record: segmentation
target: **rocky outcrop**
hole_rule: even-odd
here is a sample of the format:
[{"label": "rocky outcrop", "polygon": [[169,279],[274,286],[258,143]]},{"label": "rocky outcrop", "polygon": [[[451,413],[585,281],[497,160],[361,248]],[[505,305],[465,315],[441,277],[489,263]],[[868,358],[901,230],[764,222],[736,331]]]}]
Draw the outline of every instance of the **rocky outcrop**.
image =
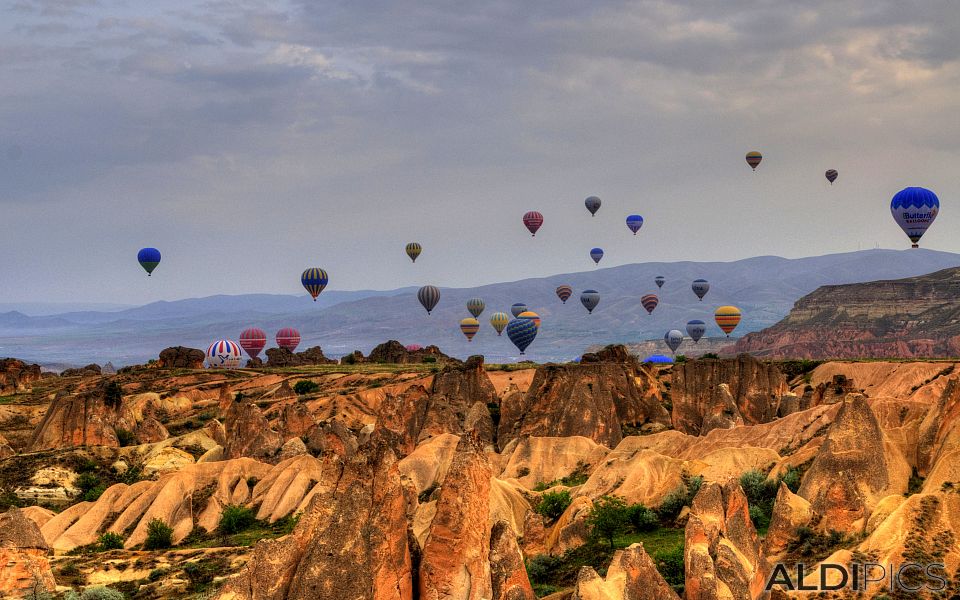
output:
[{"label": "rocky outcrop", "polygon": [[795,537],[797,528],[808,525],[813,515],[810,504],[807,500],[791,492],[785,484],[781,482],[775,501],[769,527],[763,542],[763,554],[772,560],[786,552],[790,541]]},{"label": "rocky outcrop", "polygon": [[328,364],[336,364],[338,360],[327,358],[324,354],[320,346],[314,346],[300,352],[294,353],[285,348],[270,348],[265,351],[267,358],[266,367],[283,367],[312,366]]},{"label": "rocky outcrop", "polygon": [[748,334],[739,340],[734,347],[737,352],[747,352],[757,356],[818,359],[835,358],[865,358],[954,357],[960,354],[960,268],[951,268],[913,278],[843,285],[823,286],[798,300],[791,311],[782,321],[762,331]]},{"label": "rocky outcrop", "polygon": [[762,363],[748,355],[741,355],[734,359],[703,359],[684,362],[674,367],[671,391],[673,425],[677,430],[694,435],[703,435],[715,428],[729,428],[737,425],[765,423],[777,417],[780,398],[787,392],[785,377],[773,363]]},{"label": "rocky outcrop", "polygon": [[660,389],[653,372],[619,347],[607,349],[587,356],[587,361],[580,364],[558,365],[549,364],[538,367],[528,391],[524,394],[516,393],[506,396],[501,404],[501,414],[498,432],[498,443],[502,448],[512,439],[529,436],[554,437],[583,436],[608,447],[615,447],[623,437],[623,425],[638,427],[646,423],[669,425],[669,415],[660,403]]},{"label": "rocky outcrop", "polygon": [[47,556],[50,550],[41,533],[37,524],[18,508],[12,508],[0,516],[0,597],[41,597],[45,593],[54,591],[56,585]]},{"label": "rocky outcrop", "polygon": [[726,598],[737,600],[755,600],[763,595],[765,582],[771,568],[762,554],[760,541],[750,519],[747,500],[737,481],[731,478],[726,484],[708,483],[703,485],[693,501],[685,531],[685,600],[718,600]]},{"label": "rocky outcrop", "polygon": [[49,407],[43,419],[34,431],[33,435],[28,447],[32,451],[84,445],[119,447],[116,429],[121,428],[132,432],[136,426],[136,416],[123,404],[122,393],[118,400],[119,386],[114,380],[104,379],[94,386],[74,395],[62,393],[56,397]]},{"label": "rocky outcrop", "polygon": [[936,403],[927,412],[920,426],[917,448],[917,468],[921,475],[927,476],[940,459],[960,450],[960,379],[954,376],[950,378]]},{"label": "rocky outcrop", "polygon": [[226,414],[224,426],[226,435],[224,447],[224,457],[229,458],[238,458],[244,456],[253,458],[266,459],[273,458],[278,452],[284,441],[281,435],[270,427],[269,423],[255,403],[245,399],[232,402]]},{"label": "rocky outcrop", "polygon": [[81,368],[71,368],[63,370],[60,375],[65,378],[72,377],[79,377],[83,378],[88,377],[95,377],[102,374],[102,368],[97,364],[89,364]]},{"label": "rocky outcrop", "polygon": [[160,352],[159,359],[157,366],[160,368],[175,369],[173,368],[192,369],[201,369],[204,365],[205,355],[204,351],[198,349],[181,346],[169,347]]},{"label": "rocky outcrop", "polygon": [[417,364],[428,362],[444,363],[452,361],[459,362],[441,352],[437,346],[433,345],[413,350],[409,350],[397,340],[390,340],[375,347],[366,359],[367,362],[376,363],[399,364]]},{"label": "rocky outcrop", "polygon": [[578,575],[576,585],[570,600],[679,600],[679,596],[663,578],[642,544],[634,544],[623,550],[618,550],[613,556],[605,578],[600,577],[592,567],[582,567]]},{"label": "rocky outcrop", "polygon": [[859,394],[850,394],[843,402],[797,493],[810,502],[819,528],[851,533],[862,531],[874,507],[884,496],[906,492],[911,469],[897,447],[886,438],[866,398]]},{"label": "rocky outcrop", "polygon": [[26,391],[31,384],[40,380],[42,376],[40,366],[35,364],[27,364],[20,360],[13,358],[0,359],[0,395],[10,395]]},{"label": "rocky outcrop", "polygon": [[492,528],[490,536],[490,568],[491,574],[492,600],[537,600],[528,577],[520,549],[518,545],[516,535],[507,522],[503,521],[497,521]]}]

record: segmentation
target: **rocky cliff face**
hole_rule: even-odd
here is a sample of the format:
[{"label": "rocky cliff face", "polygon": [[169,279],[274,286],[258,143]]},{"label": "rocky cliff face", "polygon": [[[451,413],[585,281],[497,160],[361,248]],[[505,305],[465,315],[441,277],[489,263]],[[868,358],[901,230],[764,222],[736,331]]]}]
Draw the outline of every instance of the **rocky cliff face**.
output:
[{"label": "rocky cliff face", "polygon": [[705,359],[688,361],[674,366],[671,392],[673,425],[679,431],[695,435],[703,435],[716,428],[729,428],[737,425],[767,423],[777,416],[780,400],[787,390],[785,377],[774,364],[760,362],[748,355],[741,355],[734,359]]},{"label": "rocky cliff face", "polygon": [[181,346],[165,348],[159,355],[158,367],[163,368],[174,368],[197,369],[203,368],[203,364],[205,359],[205,354],[202,350]]},{"label": "rocky cliff face", "polygon": [[0,596],[23,598],[32,597],[39,598],[55,589],[56,585],[47,556],[50,550],[37,525],[26,516],[24,512],[16,508],[12,508],[0,516]]},{"label": "rocky cliff face", "polygon": [[435,362],[440,363],[454,360],[440,351],[437,346],[432,345],[414,350],[409,350],[397,340],[391,340],[375,347],[364,361],[374,363],[401,364],[418,364],[426,362]]},{"label": "rocky cliff face", "polygon": [[0,395],[9,395],[25,391],[32,383],[41,380],[41,371],[39,365],[34,364],[30,365],[20,360],[12,358],[0,359]]},{"label": "rocky cliff face", "polygon": [[270,348],[265,351],[267,358],[266,366],[271,367],[282,367],[305,366],[329,364],[336,364],[337,360],[328,358],[324,354],[320,346],[314,346],[303,351],[294,353],[285,348]]},{"label": "rocky cliff face", "polygon": [[740,339],[733,348],[737,352],[747,352],[756,356],[821,359],[826,358],[866,358],[951,357],[960,355],[960,267],[906,279],[844,285],[824,286],[798,300],[786,318],[775,325],[759,332],[749,334]]},{"label": "rocky cliff face", "polygon": [[615,447],[624,437],[623,425],[638,427],[652,423],[664,429],[670,422],[669,415],[660,402],[660,387],[650,367],[639,364],[621,345],[584,356],[580,365],[545,365],[538,367],[527,393],[509,394],[501,404],[501,414],[498,432],[498,444],[503,448],[514,438],[532,436],[584,436],[608,447]]}]

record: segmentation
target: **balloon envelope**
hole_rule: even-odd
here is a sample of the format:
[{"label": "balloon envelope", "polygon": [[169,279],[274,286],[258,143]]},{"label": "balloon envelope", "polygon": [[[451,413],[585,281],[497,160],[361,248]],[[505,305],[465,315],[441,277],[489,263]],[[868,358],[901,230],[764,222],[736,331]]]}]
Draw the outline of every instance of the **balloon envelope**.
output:
[{"label": "balloon envelope", "polygon": [[328,283],[328,274],[322,269],[314,267],[306,269],[301,276],[301,283],[316,302],[317,296],[321,293]]},{"label": "balloon envelope", "polygon": [[825,176],[828,181],[832,184],[836,180],[838,176],[838,171],[834,169],[830,169],[825,172]]},{"label": "balloon envelope", "polygon": [[596,264],[598,264],[604,255],[604,251],[599,247],[591,249],[590,254],[591,258],[593,259]]},{"label": "balloon envelope", "polygon": [[936,218],[940,209],[939,198],[931,191],[921,187],[907,187],[896,194],[891,201],[891,211],[893,218],[911,240],[913,249],[919,247],[918,242]]},{"label": "balloon envelope", "polygon": [[567,300],[572,295],[573,291],[572,287],[568,285],[561,285],[556,288],[556,294],[561,300],[564,305]]},{"label": "balloon envelope", "polygon": [[668,331],[664,336],[664,339],[667,345],[671,350],[674,353],[681,344],[683,340],[683,333],[676,329]]},{"label": "balloon envelope", "polygon": [[511,320],[506,328],[508,337],[520,351],[522,356],[525,350],[536,337],[538,329],[532,319],[518,319]]},{"label": "balloon envelope", "polygon": [[702,301],[703,298],[709,290],[710,286],[708,282],[704,279],[698,279],[693,282],[691,287],[693,291],[698,297]]},{"label": "balloon envelope", "polygon": [[475,318],[465,318],[460,321],[460,330],[467,338],[470,342],[479,330],[479,321]]},{"label": "balloon envelope", "polygon": [[511,312],[514,317],[516,317],[520,314],[528,310],[526,304],[522,303],[516,303],[511,306]]},{"label": "balloon envelope", "polygon": [[142,248],[138,253],[137,258],[139,263],[150,276],[152,272],[158,265],[161,259],[161,255],[158,249],[149,247],[147,248]]},{"label": "balloon envelope", "polygon": [[276,334],[276,342],[278,347],[294,352],[301,340],[300,334],[296,329],[290,328],[281,328]]},{"label": "balloon envelope", "polygon": [[440,292],[438,288],[431,285],[427,285],[420,288],[417,295],[419,301],[429,314],[431,314],[431,312],[439,302]]},{"label": "balloon envelope", "polygon": [[509,321],[509,317],[506,313],[498,311],[491,315],[490,322],[491,326],[496,330],[499,337],[502,333],[502,332],[507,325]]},{"label": "balloon envelope", "polygon": [[591,315],[593,311],[599,303],[600,299],[600,294],[595,290],[590,289],[582,292],[580,298],[581,302],[588,311]]},{"label": "balloon envelope", "polygon": [[267,339],[266,334],[262,329],[256,328],[248,328],[243,331],[239,338],[239,344],[246,353],[252,358],[256,358],[265,346]]},{"label": "balloon envelope", "polygon": [[591,196],[586,198],[584,202],[587,209],[594,217],[601,205],[601,201],[599,197]]},{"label": "balloon envelope", "polygon": [[757,151],[751,151],[746,154],[746,161],[750,167],[754,170],[760,163],[762,159],[762,154]]},{"label": "balloon envelope", "polygon": [[706,325],[704,321],[700,320],[690,320],[686,326],[686,330],[691,339],[696,343],[702,338],[706,331]]},{"label": "balloon envelope", "polygon": [[419,243],[411,242],[406,245],[406,253],[414,263],[422,251],[422,247]]},{"label": "balloon envelope", "polygon": [[629,215],[626,219],[626,224],[628,228],[632,231],[634,235],[640,230],[642,226],[644,221],[642,216],[634,214],[635,215]]},{"label": "balloon envelope", "polygon": [[657,306],[659,302],[658,296],[653,294],[648,294],[641,297],[641,304],[646,311],[651,314]]},{"label": "balloon envelope", "polygon": [[206,361],[209,368],[226,368],[230,369],[239,367],[241,358],[241,348],[237,343],[230,340],[217,340],[210,345],[206,353]]},{"label": "balloon envelope", "polygon": [[523,215],[523,222],[526,227],[531,233],[534,236],[543,223],[544,219],[542,214],[536,211],[529,211]]},{"label": "balloon envelope", "polygon": [[728,336],[737,326],[741,320],[741,312],[736,306],[721,306],[715,310],[715,320],[717,324]]},{"label": "balloon envelope", "polygon": [[468,300],[466,305],[468,310],[473,317],[478,318],[485,308],[485,304],[483,300],[479,298],[473,298]]},{"label": "balloon envelope", "polygon": [[658,287],[658,288],[662,288],[665,282],[665,277],[663,276],[656,276],[655,278],[655,282]]},{"label": "balloon envelope", "polygon": [[661,364],[671,364],[675,361],[673,359],[664,355],[658,354],[652,354],[642,361],[646,363]]},{"label": "balloon envelope", "polygon": [[539,315],[532,311],[526,311],[516,316],[519,319],[530,319],[534,321],[536,327],[539,328],[541,323],[541,319]]}]

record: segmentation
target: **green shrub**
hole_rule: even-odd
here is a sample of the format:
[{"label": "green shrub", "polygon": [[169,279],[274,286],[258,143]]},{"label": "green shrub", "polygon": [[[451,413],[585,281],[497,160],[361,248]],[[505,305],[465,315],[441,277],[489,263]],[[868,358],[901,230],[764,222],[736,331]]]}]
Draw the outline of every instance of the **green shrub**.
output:
[{"label": "green shrub", "polygon": [[535,511],[551,520],[555,520],[559,518],[572,502],[569,491],[563,490],[561,491],[544,493],[535,509]]},{"label": "green shrub", "polygon": [[434,356],[424,356],[422,360],[423,363],[436,363],[438,359]]},{"label": "green shrub", "polygon": [[586,522],[590,529],[592,538],[605,540],[609,543],[610,549],[614,548],[614,538],[628,530],[630,525],[629,510],[624,500],[615,496],[603,496],[596,501]]},{"label": "green shrub", "polygon": [[99,499],[102,494],[106,491],[107,487],[105,484],[101,484],[91,489],[86,491],[83,495],[83,500],[87,502],[94,502]]},{"label": "green shrub", "polygon": [[633,529],[639,533],[656,530],[660,526],[660,522],[656,512],[648,508],[641,503],[632,505],[628,507],[628,518]]},{"label": "green shrub", "polygon": [[758,506],[752,505],[754,506],[749,506],[749,515],[754,526],[758,530],[765,530],[769,527],[771,518],[771,513],[768,511]]},{"label": "green shrub", "polygon": [[148,576],[148,580],[152,582],[156,582],[166,575],[169,571],[163,568],[157,568],[152,570],[151,570]]},{"label": "green shrub", "polygon": [[97,542],[100,550],[104,551],[116,549],[122,549],[124,545],[123,537],[119,534],[111,532],[106,532],[100,535]]},{"label": "green shrub", "polygon": [[703,476],[690,476],[683,474],[683,484],[679,486],[663,500],[656,510],[657,514],[662,521],[667,522],[675,521],[684,507],[689,506],[699,490],[703,482]]},{"label": "green shrub", "polygon": [[687,358],[686,356],[681,354],[682,355],[676,355],[674,358],[674,362],[677,363],[682,363],[686,362]]},{"label": "green shrub", "polygon": [[245,530],[252,526],[256,521],[255,515],[251,509],[237,505],[226,505],[223,510],[218,527],[221,532],[225,534],[235,534]]},{"label": "green shrub", "polygon": [[80,595],[80,600],[124,600],[124,594],[118,591],[105,586],[95,586],[86,588]]},{"label": "green shrub", "polygon": [[76,479],[75,484],[79,489],[82,500],[91,502],[96,501],[100,497],[107,487],[96,473],[90,472],[83,472]]},{"label": "green shrub", "polygon": [[802,479],[802,472],[800,469],[791,466],[781,477],[781,481],[785,484],[791,492],[796,493],[799,489]]},{"label": "green shrub", "polygon": [[704,359],[718,359],[720,358],[718,354],[714,353],[705,353],[699,358]]},{"label": "green shrub", "polygon": [[321,387],[316,382],[309,380],[301,380],[296,382],[293,388],[294,392],[299,395],[304,395],[312,393],[318,390]]},{"label": "green shrub", "polygon": [[136,445],[137,441],[134,433],[126,429],[118,428],[116,431],[118,442],[121,447]]},{"label": "green shrub", "polygon": [[661,550],[655,553],[653,558],[657,568],[664,580],[674,588],[682,598],[685,581],[684,558],[684,548],[683,544],[679,544],[668,550]]},{"label": "green shrub", "polygon": [[543,584],[547,583],[553,571],[561,562],[561,558],[543,554],[539,554],[530,559],[526,564],[526,568],[529,579],[532,583]]},{"label": "green shrub", "polygon": [[104,391],[104,403],[109,407],[115,410],[119,409],[122,403],[122,389],[119,383],[115,381],[110,381],[107,385]]},{"label": "green shrub", "polygon": [[170,548],[172,544],[173,529],[162,520],[158,518],[155,518],[148,523],[147,537],[143,547],[147,550],[154,550]]}]

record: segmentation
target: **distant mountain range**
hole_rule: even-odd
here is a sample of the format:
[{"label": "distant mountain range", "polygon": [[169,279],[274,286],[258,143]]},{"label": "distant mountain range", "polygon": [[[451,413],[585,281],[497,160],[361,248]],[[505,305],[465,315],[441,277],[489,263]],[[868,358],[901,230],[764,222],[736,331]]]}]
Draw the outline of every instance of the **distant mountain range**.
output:
[{"label": "distant mountain range", "polygon": [[[332,357],[359,349],[365,353],[384,340],[396,339],[405,344],[436,344],[451,355],[485,354],[489,361],[514,361],[519,354],[504,335],[498,338],[487,320],[497,310],[508,312],[514,302],[524,302],[544,319],[538,336],[526,354],[535,361],[569,360],[595,344],[660,340],[667,329],[683,329],[689,319],[702,319],[710,325],[707,336],[721,336],[713,321],[715,306],[734,303],[745,315],[735,335],[758,331],[781,321],[798,299],[824,285],[863,282],[920,275],[960,265],[960,254],[921,250],[871,250],[798,259],[763,256],[731,262],[644,263],[468,288],[442,288],[439,306],[428,316],[418,303],[414,287],[385,291],[325,291],[314,304],[307,296],[257,294],[208,297],[156,303],[119,310],[85,310],[29,316],[20,311],[0,312],[0,356],[13,356],[44,364],[114,363],[117,367],[154,359],[163,348],[178,344],[204,349],[214,338],[237,338],[244,327],[259,326],[271,335],[282,326],[296,327],[302,335],[301,349],[318,344]],[[464,303],[474,296],[487,302],[480,333],[469,344],[458,329],[459,319],[469,316]],[[590,316],[579,302],[579,293],[587,288],[600,291],[600,304]],[[689,287],[695,278],[707,278],[712,288],[701,303]],[[661,303],[651,316],[639,305],[641,295],[658,293]],[[576,291],[564,306],[555,295],[556,286],[569,283]],[[667,278],[661,290],[653,281],[658,274]]]}]

